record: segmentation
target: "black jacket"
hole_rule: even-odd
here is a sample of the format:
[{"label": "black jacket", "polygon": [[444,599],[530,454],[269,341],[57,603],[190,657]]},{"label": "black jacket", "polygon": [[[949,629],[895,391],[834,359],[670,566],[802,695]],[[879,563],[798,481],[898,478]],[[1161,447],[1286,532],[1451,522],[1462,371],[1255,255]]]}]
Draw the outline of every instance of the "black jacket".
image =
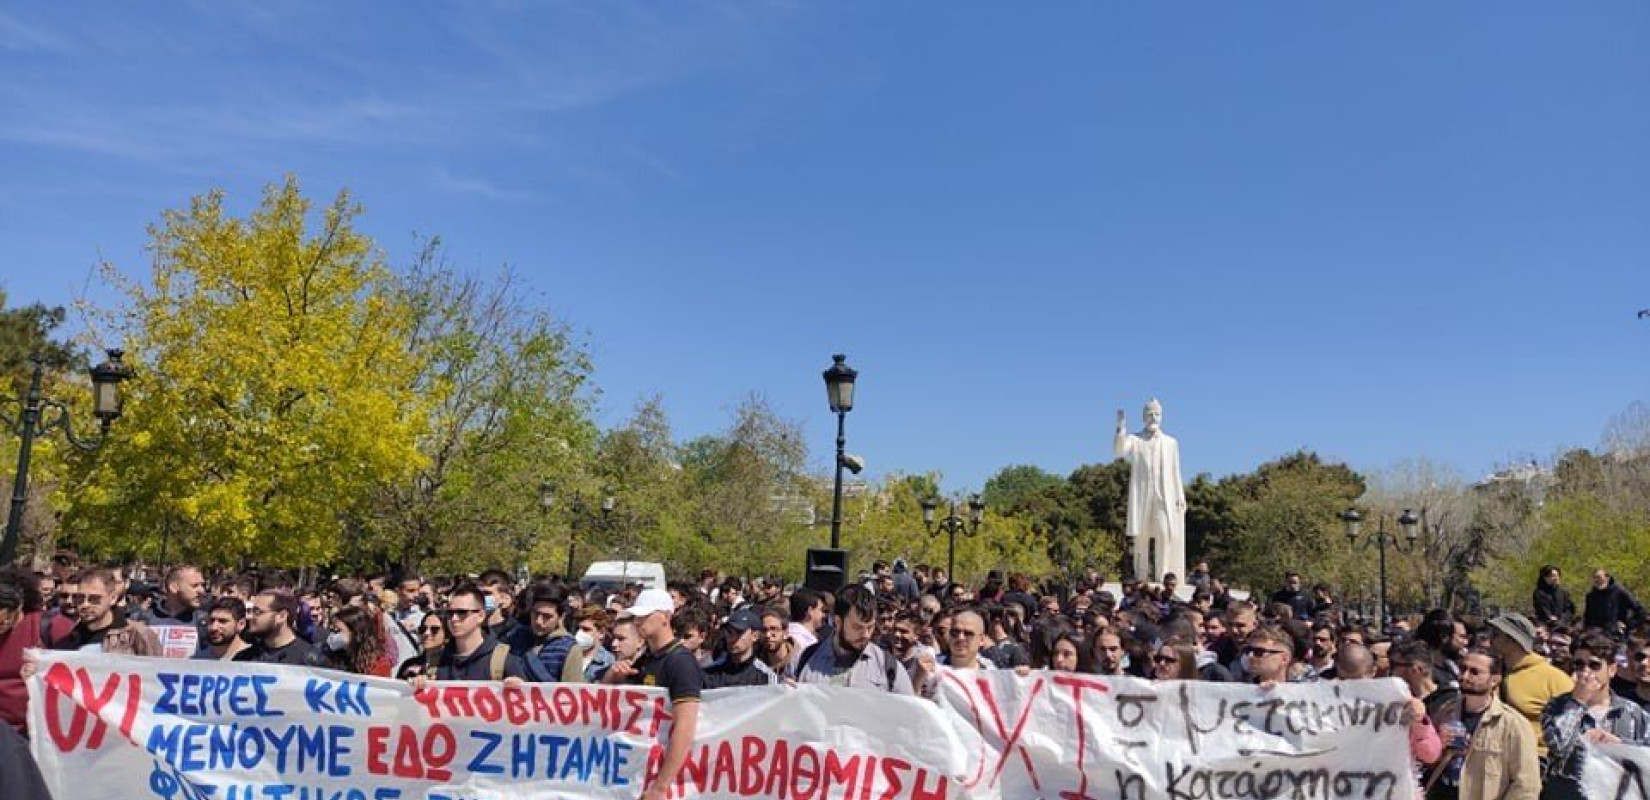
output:
[{"label": "black jacket", "polygon": [[434,677],[438,680],[489,681],[512,677],[528,679],[524,663],[518,654],[506,651],[500,675],[493,672],[493,653],[502,643],[488,634],[477,649],[466,656],[461,657],[456,654],[453,644],[449,643],[438,656]]},{"label": "black jacket", "polygon": [[1636,599],[1612,577],[1606,587],[1592,589],[1586,597],[1584,623],[1587,628],[1597,628],[1612,634],[1619,632],[1618,624],[1627,628],[1632,628],[1645,612]]},{"label": "black jacket", "polygon": [[27,743],[10,725],[0,724],[0,796],[12,800],[52,800],[39,769],[30,752]]},{"label": "black jacket", "polygon": [[742,663],[734,663],[730,657],[724,655],[721,659],[704,670],[706,689],[773,685],[779,682],[777,675],[754,655]]},{"label": "black jacket", "polygon": [[1538,624],[1549,624],[1567,622],[1575,616],[1576,608],[1568,593],[1560,586],[1550,586],[1542,581],[1534,591],[1532,597],[1535,616],[1534,621]]}]

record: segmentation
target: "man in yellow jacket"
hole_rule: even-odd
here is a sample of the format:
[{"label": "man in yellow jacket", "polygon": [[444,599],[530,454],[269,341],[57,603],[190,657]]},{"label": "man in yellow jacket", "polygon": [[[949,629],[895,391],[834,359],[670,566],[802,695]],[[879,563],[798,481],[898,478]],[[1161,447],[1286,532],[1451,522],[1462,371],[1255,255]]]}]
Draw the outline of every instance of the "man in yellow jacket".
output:
[{"label": "man in yellow jacket", "polygon": [[1497,699],[1497,692],[1503,681],[1504,666],[1496,655],[1474,651],[1463,656],[1461,682],[1461,721],[1470,742],[1461,757],[1458,800],[1537,800],[1542,791],[1537,746],[1540,738],[1515,710]]},{"label": "man in yellow jacket", "polygon": [[1572,678],[1552,665],[1545,657],[1535,653],[1535,626],[1527,617],[1517,613],[1499,615],[1490,621],[1492,651],[1505,662],[1507,672],[1502,691],[1504,701],[1526,719],[1535,737],[1540,757],[1545,759],[1547,752],[1541,729],[1541,715],[1548,702],[1573,690]]}]

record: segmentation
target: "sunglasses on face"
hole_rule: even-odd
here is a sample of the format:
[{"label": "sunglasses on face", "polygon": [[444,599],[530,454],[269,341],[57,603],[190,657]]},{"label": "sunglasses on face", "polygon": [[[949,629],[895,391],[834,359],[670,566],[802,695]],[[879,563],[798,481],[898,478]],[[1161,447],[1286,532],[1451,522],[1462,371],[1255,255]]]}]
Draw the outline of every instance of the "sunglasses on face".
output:
[{"label": "sunglasses on face", "polygon": [[1158,654],[1152,657],[1153,663],[1166,665],[1173,664],[1178,662],[1178,656]]},{"label": "sunglasses on face", "polygon": [[1596,673],[1601,673],[1607,668],[1608,664],[1604,661],[1596,659],[1577,659],[1572,664],[1572,671],[1578,673],[1587,670]]},{"label": "sunglasses on face", "polygon": [[1275,650],[1261,647],[1251,646],[1245,648],[1243,652],[1252,657],[1263,657],[1276,654],[1283,654],[1289,651]]},{"label": "sunglasses on face", "polygon": [[85,603],[96,604],[101,604],[105,598],[103,595],[77,593],[68,595],[69,601],[75,604]]},{"label": "sunglasses on face", "polygon": [[438,626],[426,626],[422,628],[422,633],[425,635],[435,635],[443,632],[443,627],[436,625]]},{"label": "sunglasses on face", "polygon": [[464,619],[471,615],[485,613],[480,609],[466,609],[450,608],[446,610],[449,616],[454,619]]}]

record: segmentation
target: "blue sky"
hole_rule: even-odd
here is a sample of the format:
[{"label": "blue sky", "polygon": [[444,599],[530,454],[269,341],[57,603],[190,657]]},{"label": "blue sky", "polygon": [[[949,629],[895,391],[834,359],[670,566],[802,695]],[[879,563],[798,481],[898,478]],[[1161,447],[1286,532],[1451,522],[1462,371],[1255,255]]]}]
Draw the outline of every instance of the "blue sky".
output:
[{"label": "blue sky", "polygon": [[1509,461],[1595,443],[1610,417],[1647,394],[1650,284],[1650,6],[1642,2],[839,2],[240,2],[191,2],[9,2],[0,12],[0,278],[14,303],[108,296],[91,282],[100,257],[142,274],[146,225],[191,196],[219,186],[245,211],[263,185],[291,171],[319,199],[347,186],[368,209],[363,224],[396,263],[406,263],[416,234],[441,234],[455,263],[486,272],[511,264],[549,308],[587,335],[598,369],[603,424],[618,424],[640,398],[661,392],[681,436],[716,431],[751,390],[806,426],[823,470],[833,431],[819,374],[838,350],[861,370],[860,403],[849,419],[850,446],[878,472],[942,469],[952,490],[976,486],[1002,465],[1030,462],[1058,472],[1107,457],[1113,412],[1160,396],[1188,472],[1235,473],[1302,446],[1371,470],[1422,455],[1473,478]]}]

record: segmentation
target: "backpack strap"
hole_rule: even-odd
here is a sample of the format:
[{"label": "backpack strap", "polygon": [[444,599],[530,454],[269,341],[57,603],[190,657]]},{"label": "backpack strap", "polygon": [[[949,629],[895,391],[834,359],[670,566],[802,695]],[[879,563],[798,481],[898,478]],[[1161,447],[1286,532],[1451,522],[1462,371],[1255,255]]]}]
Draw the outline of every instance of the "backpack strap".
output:
[{"label": "backpack strap", "polygon": [[794,678],[800,679],[801,675],[807,664],[823,644],[823,640],[819,640],[805,648],[795,662],[795,673]]},{"label": "backpack strap", "polygon": [[506,663],[511,651],[508,645],[499,642],[495,647],[490,656],[489,668],[491,679],[495,681],[501,681],[505,679]]}]

